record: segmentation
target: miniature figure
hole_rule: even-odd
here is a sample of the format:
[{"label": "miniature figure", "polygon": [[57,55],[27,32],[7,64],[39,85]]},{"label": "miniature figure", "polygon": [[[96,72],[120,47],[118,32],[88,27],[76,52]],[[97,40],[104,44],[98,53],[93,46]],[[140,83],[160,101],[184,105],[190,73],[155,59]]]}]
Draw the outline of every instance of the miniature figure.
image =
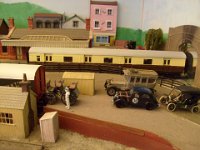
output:
[{"label": "miniature figure", "polygon": [[69,101],[70,92],[68,87],[65,87],[65,98],[66,106],[64,106],[68,109],[70,109],[70,99]]}]

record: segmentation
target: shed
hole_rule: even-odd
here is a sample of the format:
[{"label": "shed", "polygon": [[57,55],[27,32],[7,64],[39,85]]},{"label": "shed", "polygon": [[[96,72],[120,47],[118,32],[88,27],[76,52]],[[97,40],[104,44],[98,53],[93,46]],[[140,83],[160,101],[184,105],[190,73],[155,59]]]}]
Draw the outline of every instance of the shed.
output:
[{"label": "shed", "polygon": [[87,95],[92,95],[90,96],[94,95],[95,89],[95,75],[94,73],[84,72],[64,72],[62,78],[65,79],[65,85],[69,85],[74,82],[77,82],[78,83],[77,86],[80,93],[80,94]]},{"label": "shed", "polygon": [[0,86],[0,137],[5,138],[3,137],[10,138],[14,139],[12,138],[22,139],[28,136],[30,133],[32,129],[37,123],[37,114],[36,101],[36,97],[33,96],[35,95],[30,94],[30,97],[28,92],[22,92],[22,88],[20,87],[8,87]]},{"label": "shed", "polygon": [[49,113],[45,113],[40,119],[40,126],[42,141],[45,142],[56,142],[56,141],[58,137],[58,132],[59,128],[58,121],[58,113],[56,112],[47,112]]},{"label": "shed", "polygon": [[43,66],[39,65],[21,64],[2,63],[1,63],[0,64],[0,85],[3,86],[7,86],[12,84],[17,83],[22,80],[24,72],[26,74],[27,78],[27,80],[31,81],[31,87],[36,94],[37,94],[38,98],[45,92],[46,88],[45,73],[45,69]]}]

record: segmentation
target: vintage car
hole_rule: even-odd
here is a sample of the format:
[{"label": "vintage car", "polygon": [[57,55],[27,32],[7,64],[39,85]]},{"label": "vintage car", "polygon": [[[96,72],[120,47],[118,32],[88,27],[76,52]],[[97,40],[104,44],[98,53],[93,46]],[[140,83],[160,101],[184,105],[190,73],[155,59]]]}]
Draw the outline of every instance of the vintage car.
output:
[{"label": "vintage car", "polygon": [[160,97],[159,102],[162,104],[167,105],[167,110],[171,111],[175,111],[178,108],[182,108],[190,110],[192,113],[196,113],[199,112],[199,107],[198,102],[200,99],[200,89],[198,88],[186,85],[182,85],[180,86],[174,87],[168,95],[164,95]]},{"label": "vintage car", "polygon": [[119,81],[111,79],[107,79],[105,82],[104,86],[106,90],[108,95],[110,96],[114,96],[116,93],[116,92],[121,90],[126,91],[130,90],[133,86],[138,86],[150,88],[153,92],[154,87],[155,87],[158,76],[158,74],[154,71],[152,70],[138,69],[128,68],[130,69],[125,69],[123,70],[124,76],[125,81]]},{"label": "vintage car", "polygon": [[153,92],[149,88],[143,87],[134,87],[129,91],[117,91],[116,95],[113,98],[113,102],[115,106],[119,108],[128,107],[140,107],[144,108],[148,110],[151,110],[157,108],[159,105],[155,96]]}]

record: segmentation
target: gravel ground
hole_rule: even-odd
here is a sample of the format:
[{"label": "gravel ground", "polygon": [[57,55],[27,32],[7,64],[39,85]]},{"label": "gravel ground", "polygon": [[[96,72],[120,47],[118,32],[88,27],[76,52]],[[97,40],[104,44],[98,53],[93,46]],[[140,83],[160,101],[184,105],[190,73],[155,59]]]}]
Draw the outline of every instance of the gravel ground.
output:
[{"label": "gravel ground", "polygon": [[[179,148],[182,150],[196,150],[200,149],[200,141],[199,143],[200,135],[200,114],[192,114],[191,112],[183,110],[178,110],[175,112],[170,112],[166,110],[166,107],[162,106],[155,110],[151,111],[147,111],[143,109],[129,108],[118,109],[114,107],[111,101],[112,99],[111,97],[107,96],[103,86],[106,79],[111,78],[119,79],[123,78],[119,75],[107,74],[95,74],[96,81],[95,79],[96,94],[97,95],[93,96],[80,95],[78,105],[74,106],[70,110],[66,110],[61,102],[57,105],[51,106],[58,109],[68,111],[77,114],[106,121],[110,121],[116,123],[132,127],[149,131],[158,135],[166,139],[171,142],[174,146]],[[47,73],[46,79],[55,79],[59,80],[63,73]],[[168,89],[156,86],[157,93],[158,99],[162,94],[170,92]]]}]

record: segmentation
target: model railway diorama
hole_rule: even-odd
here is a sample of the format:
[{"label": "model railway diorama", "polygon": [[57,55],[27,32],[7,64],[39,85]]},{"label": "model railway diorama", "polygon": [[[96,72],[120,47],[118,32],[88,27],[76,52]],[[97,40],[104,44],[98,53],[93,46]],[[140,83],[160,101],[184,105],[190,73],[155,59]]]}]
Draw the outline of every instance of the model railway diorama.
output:
[{"label": "model railway diorama", "polygon": [[39,64],[44,65],[47,71],[63,71],[67,70],[90,71],[102,72],[113,73],[122,73],[123,68],[130,68],[149,69],[153,70],[161,74],[181,74],[183,73],[191,75],[193,74],[196,66],[197,60],[197,52],[189,52],[186,54],[180,51],[169,51],[147,50],[138,50],[122,49],[100,48],[55,48],[35,47],[31,47],[29,51],[29,58],[28,62],[32,64]]}]

